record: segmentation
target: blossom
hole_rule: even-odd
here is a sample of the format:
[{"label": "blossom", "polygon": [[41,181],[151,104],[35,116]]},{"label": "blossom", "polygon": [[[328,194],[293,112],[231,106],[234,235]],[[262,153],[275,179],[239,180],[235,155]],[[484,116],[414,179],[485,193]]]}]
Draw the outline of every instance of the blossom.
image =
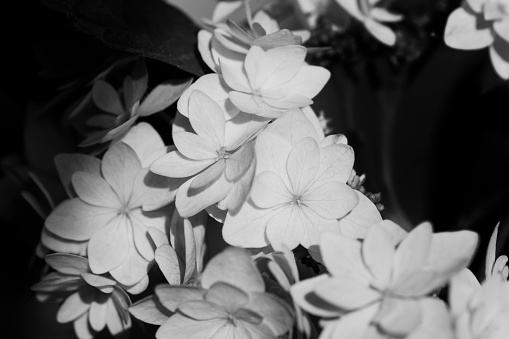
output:
[{"label": "blossom", "polygon": [[444,38],[446,44],[453,48],[467,50],[478,49],[489,47],[490,58],[495,70],[500,77],[504,79],[509,79],[509,4],[504,0],[465,0],[462,5],[451,13],[447,21]]},{"label": "blossom", "polygon": [[235,182],[239,181],[250,167],[254,159],[254,143],[252,139],[257,131],[266,124],[269,120],[242,113],[227,122],[221,107],[203,92],[196,90],[191,93],[189,100],[189,121],[194,132],[182,130],[173,132],[173,139],[177,149],[154,161],[150,167],[152,172],[172,178],[188,178],[179,188],[176,197],[176,207],[182,217],[189,217],[211,205],[224,199],[232,188]]},{"label": "blossom", "polygon": [[353,17],[362,23],[371,35],[381,42],[392,47],[396,42],[396,34],[384,23],[389,23],[401,21],[404,17],[402,15],[391,13],[387,9],[377,6],[377,5],[380,0],[335,0],[342,7]]},{"label": "blossom", "polygon": [[103,143],[121,138],[137,120],[140,117],[146,117],[163,110],[175,102],[186,88],[191,84],[192,79],[188,78],[183,80],[169,80],[158,85],[149,93],[144,97],[147,87],[148,78],[143,57],[142,57],[133,70],[131,74],[125,77],[122,88],[117,90],[109,83],[101,79],[95,82],[92,89],[92,98],[95,104],[103,113],[95,115],[87,120],[87,124],[93,127],[99,128],[99,131],[94,132],[79,144],[81,146],[87,146],[99,143]]},{"label": "blossom", "polygon": [[92,338],[106,327],[112,335],[117,335],[128,330],[131,326],[131,321],[128,311],[131,302],[129,297],[117,283],[109,277],[96,275],[91,272],[86,258],[72,254],[56,253],[45,256],[46,263],[55,271],[48,274],[39,282],[32,286],[39,301],[64,301],[57,312],[57,322],[62,323],[73,322],[75,332],[78,338],[83,339]]},{"label": "blossom", "polygon": [[[363,242],[338,234],[324,233],[320,240],[320,249],[328,274],[324,274],[305,280],[291,287],[292,298],[305,310],[321,317],[328,317],[332,319],[323,323],[324,328],[320,338],[362,338],[367,337],[380,338],[384,336],[413,338],[426,337],[449,338],[451,333],[445,304],[441,301],[427,296],[433,291],[448,282],[450,278],[468,265],[476,249],[478,238],[476,233],[469,231],[448,232],[433,234],[431,225],[426,222],[419,225],[408,233],[391,221],[385,220],[378,225],[371,227]],[[433,324],[434,318],[443,319]]]},{"label": "blossom", "polygon": [[252,46],[249,50],[243,63],[237,63],[221,62],[222,75],[226,84],[231,88],[228,93],[230,101],[241,111],[259,115],[263,117],[276,118],[290,109],[306,107],[313,103],[312,99],[319,93],[330,77],[330,72],[323,67],[307,65],[304,60],[307,52],[306,47],[292,45],[273,48],[266,51],[258,46]]},{"label": "blossom", "polygon": [[470,270],[466,269],[452,279],[449,290],[449,302],[454,322],[454,327],[457,338],[466,339],[497,339],[506,337],[509,330],[509,324],[507,320],[509,316],[509,282],[502,279],[500,273],[495,276],[489,276],[481,285]]},{"label": "blossom", "polygon": [[147,273],[154,258],[154,248],[147,236],[147,227],[155,227],[164,232],[169,210],[161,207],[171,202],[175,194],[175,190],[170,190],[169,179],[150,173],[148,168],[143,168],[140,159],[132,148],[123,142],[117,142],[104,155],[99,167],[94,157],[82,155],[87,163],[95,164],[94,169],[89,171],[71,171],[64,173],[77,196],[64,201],[55,208],[45,221],[46,229],[60,238],[87,243],[87,253],[93,274],[102,274],[108,272],[117,280],[125,285],[132,285],[148,278]]},{"label": "blossom", "polygon": [[[255,176],[248,199],[238,211],[228,211],[223,227],[223,238],[231,245],[249,248],[260,248],[271,244],[276,250],[281,242],[292,249],[301,244],[307,248],[317,243],[321,233],[327,231],[339,233],[343,231],[353,236],[363,237],[364,230],[381,219],[375,206],[359,193],[350,188],[346,183],[352,171],[354,156],[352,148],[340,142],[336,144],[337,136],[319,137],[316,132],[320,127],[315,127],[301,110],[295,110],[286,113],[272,123],[258,135],[255,148],[257,162]],[[353,211],[358,207],[361,214]]]},{"label": "blossom", "polygon": [[161,325],[156,333],[156,338],[233,338],[244,337],[275,338],[286,333],[292,325],[293,315],[290,309],[283,300],[265,292],[265,285],[256,267],[247,252],[238,248],[228,247],[211,259],[201,276],[201,287],[187,286],[175,286],[164,284],[155,287],[156,300],[168,316],[164,319],[161,312],[147,320],[155,322]]}]

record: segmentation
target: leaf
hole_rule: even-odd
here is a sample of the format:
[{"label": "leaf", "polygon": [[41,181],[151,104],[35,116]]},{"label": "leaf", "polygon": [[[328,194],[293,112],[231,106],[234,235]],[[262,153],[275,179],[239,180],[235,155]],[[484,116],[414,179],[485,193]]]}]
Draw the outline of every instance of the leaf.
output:
[{"label": "leaf", "polygon": [[91,0],[86,2],[75,0],[40,0],[44,5],[66,15],[70,22],[76,29],[97,39],[110,48],[137,54],[158,60],[177,67],[194,75],[200,76],[204,74],[204,70],[195,50],[197,42],[198,27],[185,15],[178,9],[160,0],[113,0],[109,1]]}]

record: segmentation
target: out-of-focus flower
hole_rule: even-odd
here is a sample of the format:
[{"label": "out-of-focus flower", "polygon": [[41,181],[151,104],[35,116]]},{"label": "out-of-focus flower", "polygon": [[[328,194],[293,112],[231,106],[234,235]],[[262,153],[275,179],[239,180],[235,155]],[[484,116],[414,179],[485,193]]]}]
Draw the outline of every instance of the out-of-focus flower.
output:
[{"label": "out-of-focus flower", "polygon": [[173,131],[173,138],[177,150],[167,154],[152,163],[150,167],[152,172],[172,178],[189,178],[186,182],[179,187],[176,198],[176,206],[181,216],[188,217],[194,215],[205,208],[222,200],[227,196],[234,183],[239,181],[247,172],[254,159],[254,143],[252,139],[259,130],[266,124],[269,120],[242,113],[237,114],[233,119],[226,121],[224,113],[220,106],[204,93],[198,90],[191,92],[189,100],[189,121],[193,131]]},{"label": "out-of-focus flower", "polygon": [[394,31],[385,24],[388,23],[398,22],[403,20],[403,16],[399,14],[395,14],[388,11],[388,10],[377,5],[381,0],[334,0],[354,18],[361,22],[372,36],[381,42],[392,47],[396,42],[396,35]]},{"label": "out-of-focus flower", "polygon": [[509,272],[509,268],[507,265],[508,259],[507,255],[500,255],[497,259],[496,254],[497,243],[499,224],[501,223],[498,223],[495,228],[490,239],[487,251],[485,265],[485,275],[486,279],[493,276],[501,274],[503,280],[508,280]]},{"label": "out-of-focus flower", "polygon": [[192,79],[176,80],[170,80],[162,83],[155,87],[149,94],[144,97],[147,87],[148,76],[145,65],[144,59],[140,58],[133,70],[131,74],[125,77],[122,88],[117,91],[112,85],[103,80],[96,81],[92,89],[92,98],[96,106],[105,113],[93,116],[86,121],[88,125],[99,129],[80,143],[80,146],[87,146],[119,139],[126,134],[129,129],[136,121],[140,117],[145,117],[161,111],[174,103],[191,83]]},{"label": "out-of-focus flower", "polygon": [[454,277],[451,282],[449,290],[449,303],[454,322],[454,327],[457,339],[501,339],[506,337],[509,332],[509,294],[509,282],[502,278],[500,272],[488,277],[481,285],[470,270],[466,269]]},{"label": "out-of-focus flower", "polygon": [[[256,156],[256,174],[249,198],[238,211],[229,211],[223,226],[223,236],[226,242],[232,245],[249,248],[261,248],[271,244],[276,250],[279,243],[285,243],[291,250],[301,243],[305,248],[317,244],[321,233],[327,231],[362,237],[366,230],[372,224],[379,222],[381,218],[375,206],[359,193],[350,188],[346,183],[352,171],[354,155],[351,147],[338,141],[337,136],[317,137],[317,130],[301,110],[295,110],[286,113],[270,125],[258,135],[255,148]],[[361,217],[354,211],[358,206]]]},{"label": "out-of-focus flower", "polygon": [[[323,234],[320,241],[320,251],[328,273],[302,281],[291,288],[292,297],[303,309],[313,314],[331,319],[322,323],[323,329],[320,338],[382,338],[386,336],[402,338],[451,338],[451,330],[444,302],[427,296],[434,290],[447,283],[449,279],[468,265],[476,249],[478,238],[476,232],[464,231],[433,234],[430,223],[422,223],[409,233],[390,221],[386,220],[370,228],[366,237],[362,243],[356,240],[337,234]],[[438,314],[443,319],[433,323]]]},{"label": "out-of-focus flower", "polygon": [[57,313],[57,322],[62,323],[73,322],[75,333],[79,339],[90,339],[106,327],[113,336],[125,334],[131,326],[131,321],[128,309],[131,303],[130,298],[116,281],[108,277],[96,275],[91,272],[87,259],[80,256],[69,254],[58,253],[46,255],[45,259],[48,265],[55,270],[47,275],[39,282],[31,287],[36,292],[36,296],[39,301],[56,301],[63,302]]},{"label": "out-of-focus flower", "polygon": [[147,273],[154,258],[154,251],[147,232],[148,227],[155,227],[164,232],[170,209],[161,207],[170,203],[175,195],[175,189],[171,190],[170,181],[166,178],[151,173],[147,167],[143,168],[141,161],[133,149],[122,141],[113,145],[104,155],[99,168],[96,158],[84,155],[73,160],[83,159],[86,163],[94,164],[94,168],[87,171],[74,171],[76,164],[60,166],[64,171],[65,180],[77,196],[64,201],[58,205],[45,221],[45,226],[48,231],[61,238],[81,242],[87,242],[87,253],[92,271],[96,274],[110,273],[116,280],[126,285],[132,285],[148,278]]},{"label": "out-of-focus flower", "polygon": [[232,103],[241,111],[271,118],[277,118],[283,113],[293,108],[300,108],[308,106],[313,103],[312,99],[319,93],[330,77],[330,72],[323,67],[307,65],[304,61],[306,54],[306,48],[301,46],[283,46],[264,51],[261,47],[252,46],[247,54],[244,63],[221,63],[222,74],[226,83],[230,87],[229,96]]},{"label": "out-of-focus flower", "polygon": [[[153,299],[163,308],[160,312],[149,320],[161,326],[156,333],[156,338],[204,338],[214,336],[220,338],[276,338],[288,332],[293,323],[293,313],[288,305],[281,299],[265,292],[265,285],[254,263],[247,252],[238,248],[229,247],[211,259],[200,278],[201,287],[161,285],[156,286],[155,293],[157,298]],[[166,312],[167,316],[161,316],[162,312]],[[136,303],[133,308],[137,307]]]},{"label": "out-of-focus flower", "polygon": [[462,6],[451,13],[447,21],[444,38],[446,44],[451,47],[458,49],[469,50],[489,47],[489,52],[491,60],[495,70],[502,79],[509,79],[509,3],[505,0],[467,0],[462,3]]}]

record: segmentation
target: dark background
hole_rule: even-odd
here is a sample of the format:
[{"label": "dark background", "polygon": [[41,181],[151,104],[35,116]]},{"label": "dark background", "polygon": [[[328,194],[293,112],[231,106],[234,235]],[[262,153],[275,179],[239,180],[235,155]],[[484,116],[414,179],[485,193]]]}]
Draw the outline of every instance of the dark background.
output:
[{"label": "dark background", "polygon": [[[333,65],[329,67],[333,74],[330,82],[316,99],[315,110],[323,109],[332,122],[333,132],[346,134],[356,153],[356,170],[367,175],[366,187],[369,192],[382,192],[383,216],[394,220],[408,229],[425,220],[431,221],[437,231],[469,229],[480,233],[481,243],[471,269],[483,279],[483,262],[488,240],[497,222],[502,221],[499,237],[499,254],[509,254],[509,126],[507,122],[509,113],[509,82],[500,80],[492,69],[487,50],[473,51],[450,50],[438,37],[427,52],[402,71],[395,72],[383,59],[360,66],[360,77],[353,80],[346,76],[344,67]],[[41,60],[52,60],[52,54],[73,56],[59,59],[55,69],[66,69],[71,77],[73,72],[85,71],[88,66],[100,60],[111,51],[69,26],[64,16],[33,1],[10,1],[3,10],[0,97],[2,116],[0,136],[1,158],[15,154],[24,155],[26,150],[25,128],[28,107],[45,104],[55,97],[57,88],[65,77],[48,77],[41,73]],[[5,167],[0,173],[0,217],[2,221],[2,290],[7,318],[2,317],[14,338],[61,338],[73,335],[71,326],[53,326],[58,305],[38,304],[28,288],[39,280],[39,262],[32,256],[43,222],[20,196],[20,190],[34,188],[7,182]],[[51,151],[53,135],[41,134],[40,143]],[[176,71],[168,65],[168,73]],[[39,54],[49,50],[48,56]],[[30,128],[37,132],[37,125]]]}]

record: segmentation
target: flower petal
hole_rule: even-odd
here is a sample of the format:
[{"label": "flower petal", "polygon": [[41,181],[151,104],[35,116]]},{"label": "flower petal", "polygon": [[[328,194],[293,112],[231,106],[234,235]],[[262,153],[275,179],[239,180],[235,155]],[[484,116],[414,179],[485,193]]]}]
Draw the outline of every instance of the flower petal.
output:
[{"label": "flower petal", "polygon": [[422,312],[420,303],[418,300],[408,299],[397,299],[388,297],[384,299],[380,309],[374,320],[380,327],[383,331],[385,333],[392,337],[405,337],[415,329],[419,325],[422,320]]},{"label": "flower petal", "polygon": [[136,113],[142,117],[150,115],[161,111],[173,104],[190,85],[193,79],[188,77],[187,79],[169,80],[157,85],[142,102]]},{"label": "flower petal", "polygon": [[173,134],[173,140],[179,152],[186,157],[195,160],[216,159],[218,155],[217,151],[222,147],[213,143],[209,140],[199,135],[193,133],[185,132],[177,132]]},{"label": "flower petal", "polygon": [[495,70],[500,77],[505,80],[509,79],[509,42],[507,42],[502,39],[496,39],[494,44],[490,47],[489,51],[491,60]]},{"label": "flower petal", "polygon": [[122,284],[127,286],[131,286],[136,285],[146,279],[148,273],[151,267],[152,262],[148,261],[141,256],[134,245],[131,239],[131,242],[128,247],[128,253],[125,258],[121,263],[110,271],[110,274],[118,281]]},{"label": "flower petal", "polygon": [[374,279],[374,286],[380,290],[384,290],[389,284],[392,273],[392,269],[395,252],[395,248],[386,232],[380,227],[374,226],[369,231],[363,243],[362,250],[363,258],[366,266],[370,271]]},{"label": "flower petal", "polygon": [[121,102],[118,94],[114,88],[108,83],[102,80],[98,80],[94,85],[92,89],[92,97],[95,104],[103,111],[118,115],[123,113],[124,109]]},{"label": "flower petal", "polygon": [[301,198],[301,202],[323,218],[330,219],[338,219],[344,216],[352,210],[358,203],[358,198],[354,190],[344,183],[337,182],[333,182],[325,183],[320,186],[314,187],[306,192]]},{"label": "flower petal", "polygon": [[79,275],[82,273],[89,271],[89,267],[88,260],[85,258],[77,255],[62,253],[53,253],[45,256],[45,260],[47,264],[57,271],[64,274],[73,275]]},{"label": "flower petal", "polygon": [[263,292],[265,289],[265,284],[256,266],[248,253],[242,249],[234,247],[228,247],[211,259],[207,265],[202,275],[202,288],[209,289],[217,282],[222,282],[227,283],[240,289],[245,292]]},{"label": "flower petal", "polygon": [[229,314],[233,314],[238,309],[246,305],[249,300],[249,296],[242,290],[237,287],[231,285],[227,283],[219,281],[213,284],[208,290],[205,295],[205,299],[210,302],[224,307]]},{"label": "flower petal", "polygon": [[206,169],[194,177],[191,182],[190,189],[191,192],[198,192],[202,190],[216,182],[220,176],[222,176],[225,172],[226,164],[224,160],[218,160]]},{"label": "flower petal", "polygon": [[382,298],[382,295],[377,291],[364,284],[360,283],[354,279],[334,277],[330,277],[330,278],[319,283],[315,287],[314,291],[318,297],[343,310],[350,311],[361,308]]},{"label": "flower petal", "polygon": [[134,150],[141,162],[143,168],[149,167],[153,161],[167,153],[166,150],[167,149],[162,139],[156,130],[149,123],[141,122],[131,128],[127,134],[120,140],[128,145]]},{"label": "flower petal", "polygon": [[382,24],[376,21],[371,19],[364,20],[364,24],[367,29],[376,39],[385,44],[389,46],[394,46],[397,38],[395,33],[389,27]]},{"label": "flower petal", "polygon": [[135,245],[130,243],[128,226],[130,228],[129,222],[125,216],[118,216],[106,225],[97,230],[90,239],[88,247],[88,252],[90,267],[93,273],[98,274],[102,274],[111,270],[121,264],[123,260],[127,257],[129,246]]},{"label": "flower petal", "polygon": [[298,142],[293,148],[288,156],[286,164],[286,171],[290,181],[292,189],[292,193],[296,196],[300,197],[304,193],[315,177],[319,167],[320,156],[320,152],[317,141],[313,138],[307,137]]},{"label": "flower petal", "polygon": [[250,196],[256,206],[262,208],[267,208],[278,207],[285,204],[289,204],[292,201],[293,197],[279,175],[270,171],[266,171],[255,176],[251,189]]},{"label": "flower petal", "polygon": [[77,154],[65,153],[60,153],[55,156],[54,161],[61,181],[69,197],[75,197],[76,195],[71,183],[73,173],[80,171],[100,175],[100,166],[101,162],[98,158],[88,155],[76,153]]},{"label": "flower petal", "polygon": [[197,287],[187,286],[171,286],[167,284],[160,284],[155,287],[155,294],[163,306],[168,310],[175,313],[180,304],[187,302],[200,300],[204,300],[205,290]]},{"label": "flower petal", "polygon": [[316,286],[331,278],[326,274],[322,274],[317,276],[305,279],[291,286],[290,292],[293,300],[297,305],[307,312],[314,315],[325,318],[332,318],[337,317],[343,313],[343,311],[316,295],[314,291]]},{"label": "flower petal", "polygon": [[291,79],[289,83],[285,85],[289,87],[292,93],[297,94],[309,99],[313,99],[323,88],[328,81],[331,75],[330,71],[323,67],[315,66],[303,65],[299,70],[297,74]]},{"label": "flower petal", "polygon": [[222,77],[227,85],[232,89],[227,90],[229,92],[232,90],[247,93],[251,93],[252,91],[246,71],[242,64],[235,62],[226,62],[220,61],[220,66]]},{"label": "flower petal", "polygon": [[92,329],[99,332],[106,326],[107,313],[108,309],[106,304],[107,298],[105,295],[101,295],[98,299],[93,301],[90,305],[89,314],[89,319],[90,325]]},{"label": "flower petal", "polygon": [[[426,338],[447,339],[454,337],[451,318],[446,305],[442,300],[433,298],[426,298],[419,301],[422,313],[420,324],[414,331],[407,336],[407,339],[422,339]],[[458,332],[456,337],[464,339],[469,339],[468,337],[464,336]]]},{"label": "flower petal", "polygon": [[465,268],[453,277],[452,278],[449,285],[448,298],[448,302],[450,306],[451,310],[451,314],[455,317],[459,317],[461,313],[465,312],[468,309],[470,301],[473,297],[476,292],[482,287],[475,276],[469,269]]},{"label": "flower petal", "polygon": [[306,226],[307,219],[300,207],[295,204],[287,205],[277,209],[274,214],[267,223],[266,236],[271,244],[277,244],[284,243],[292,250],[298,246],[304,238],[306,231]]},{"label": "flower petal", "polygon": [[218,149],[224,145],[225,125],[225,119],[224,114],[220,106],[205,93],[199,90],[195,90],[190,94],[189,101],[189,119],[193,128],[197,134],[212,143],[214,149]]},{"label": "flower petal", "polygon": [[140,160],[133,149],[125,143],[117,142],[110,147],[103,156],[101,169],[103,176],[117,194],[123,203],[128,202],[131,195],[134,181],[137,174],[142,168]]},{"label": "flower petal", "polygon": [[216,161],[215,159],[197,160],[193,160],[184,156],[179,151],[173,151],[155,160],[150,166],[150,171],[160,175],[172,178],[185,178],[193,175],[201,171]]},{"label": "flower petal", "polygon": [[136,318],[146,323],[154,325],[160,325],[164,324],[173,313],[166,309],[160,302],[156,296],[150,295],[140,300],[135,303],[129,308],[129,312]]},{"label": "flower petal", "polygon": [[96,292],[92,289],[84,289],[70,295],[63,303],[60,307],[57,314],[57,321],[60,323],[66,323],[75,320],[83,314],[88,311],[90,305],[87,301],[91,300]]},{"label": "flower petal", "polygon": [[269,118],[276,118],[280,117],[282,113],[286,112],[286,109],[279,109],[275,107],[269,105],[259,96],[248,93],[233,91],[229,92],[229,97],[231,101],[237,108],[243,112],[254,114],[262,117]]},{"label": "flower petal", "polygon": [[367,338],[380,339],[384,338],[378,332],[371,322],[379,306],[379,302],[355,312],[351,312],[341,316],[339,320],[328,325],[322,332],[325,337],[330,338],[366,339]]},{"label": "flower petal", "polygon": [[269,327],[276,336],[281,336],[287,332],[293,325],[293,312],[288,304],[280,298],[268,293],[255,292],[250,294],[249,302],[245,308],[255,312],[263,317],[263,324]]},{"label": "flower petal", "polygon": [[341,234],[354,238],[365,238],[370,228],[382,222],[382,218],[380,213],[375,204],[363,194],[356,190],[354,190],[358,198],[358,204],[346,215],[339,220],[339,224],[341,229]]},{"label": "flower petal", "polygon": [[223,326],[227,326],[227,319],[216,319],[201,321],[199,321],[192,319],[180,314],[176,314],[171,317],[156,331],[156,339],[170,338],[175,339],[201,339],[206,338],[213,334],[217,333]]},{"label": "flower petal", "polygon": [[93,206],[85,203],[76,197],[75,199],[66,200],[59,204],[48,217],[45,222],[45,225],[49,231],[65,239],[81,241],[90,239],[99,229],[111,221],[117,214],[115,210],[108,208]]},{"label": "flower petal", "polygon": [[465,50],[480,49],[488,46],[493,43],[493,37],[489,27],[480,15],[476,15],[460,7],[451,13],[448,17],[444,35],[444,40],[447,45],[453,48]]},{"label": "flower petal", "polygon": [[229,156],[225,161],[226,166],[225,169],[225,175],[227,180],[233,182],[237,181],[241,176],[245,174],[248,169],[255,160],[255,155],[254,150],[255,140],[245,143],[239,150]]},{"label": "flower petal", "polygon": [[113,208],[114,209],[118,209],[122,208],[122,204],[118,197],[112,189],[106,180],[105,180],[100,176],[85,172],[75,172],[72,177],[72,184],[79,198],[86,203],[96,206]]}]

